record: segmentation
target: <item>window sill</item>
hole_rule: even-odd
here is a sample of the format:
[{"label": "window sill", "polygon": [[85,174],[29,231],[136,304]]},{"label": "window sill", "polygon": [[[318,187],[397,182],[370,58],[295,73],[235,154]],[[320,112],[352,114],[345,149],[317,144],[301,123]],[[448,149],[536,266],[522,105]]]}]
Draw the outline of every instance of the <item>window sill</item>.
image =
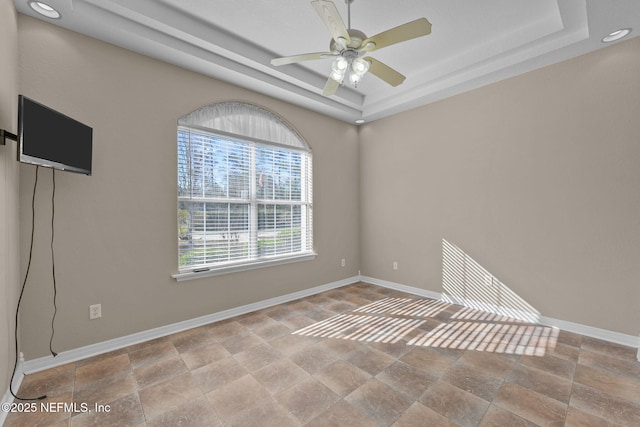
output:
[{"label": "window sill", "polygon": [[206,270],[190,271],[173,274],[171,277],[175,279],[179,282],[213,276],[238,272],[285,264],[314,260],[317,253],[308,253],[306,254],[291,257],[260,260],[249,263],[230,265],[218,267],[208,268]]}]

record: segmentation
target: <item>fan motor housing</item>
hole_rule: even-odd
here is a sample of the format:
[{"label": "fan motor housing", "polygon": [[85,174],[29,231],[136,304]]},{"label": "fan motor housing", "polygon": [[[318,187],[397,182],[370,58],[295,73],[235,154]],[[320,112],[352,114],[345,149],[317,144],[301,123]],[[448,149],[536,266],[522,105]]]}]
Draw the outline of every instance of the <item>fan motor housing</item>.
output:
[{"label": "fan motor housing", "polygon": [[[366,34],[356,29],[347,29],[350,39],[350,43],[347,44],[347,49],[352,49],[356,50],[360,48],[363,41],[367,39]],[[330,44],[330,51],[335,52],[342,52],[342,47],[336,43],[335,39],[331,39]]]}]

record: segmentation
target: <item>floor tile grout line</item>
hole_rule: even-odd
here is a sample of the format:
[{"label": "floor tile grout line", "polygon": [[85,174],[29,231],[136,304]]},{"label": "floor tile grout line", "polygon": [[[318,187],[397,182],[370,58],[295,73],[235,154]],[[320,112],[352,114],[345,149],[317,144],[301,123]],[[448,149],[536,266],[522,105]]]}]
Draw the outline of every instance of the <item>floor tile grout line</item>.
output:
[{"label": "floor tile grout line", "polygon": [[[563,357],[557,354],[549,354],[551,360],[565,361],[570,362],[573,368],[571,374],[571,389],[566,404],[563,402],[545,394],[541,394],[532,389],[529,389],[533,392],[552,399],[564,405],[564,412],[562,422],[566,423],[576,388],[575,376],[579,366],[584,366],[599,370],[605,371],[612,375],[620,376],[618,373],[601,366],[580,363],[581,352],[586,351],[600,355],[605,355],[612,357],[621,362],[630,362],[623,357],[624,353],[620,346],[611,346],[611,353],[606,352],[607,348],[606,343],[602,344],[600,340],[588,339],[580,335],[576,334],[580,339],[578,345],[566,344],[562,344],[568,347],[575,349],[576,353],[573,359],[569,357]],[[145,409],[139,391],[144,390],[148,387],[153,387],[171,381],[171,379],[164,379],[156,383],[147,384],[144,388],[141,389],[138,380],[135,376],[134,361],[131,356],[134,352],[133,348],[127,348],[123,354],[127,354],[128,366],[128,373],[134,380],[136,387],[135,393],[144,421],[154,420],[160,413],[154,416],[150,416]],[[283,325],[288,318],[298,316],[303,316],[309,313],[308,311],[297,311],[291,307],[296,304],[293,302],[281,305],[280,309],[283,311],[279,314],[274,311],[270,312],[278,318],[267,317],[277,324]],[[510,369],[506,374],[494,376],[499,379],[499,384],[496,391],[505,385],[513,374],[517,366],[521,365],[521,361],[526,357],[532,357],[534,356],[514,355],[507,355],[511,361]],[[74,402],[78,390],[77,388],[78,370],[80,366],[86,366],[108,359],[98,357],[92,362],[86,362],[81,365],[82,361],[74,362],[73,367],[73,377],[71,383],[71,398]],[[462,357],[475,351],[470,350],[456,350],[457,356],[453,358],[449,366],[440,373],[436,381],[445,381],[444,376],[459,363],[463,364],[467,360]],[[389,356],[394,360],[398,362],[406,355],[415,350],[413,348],[397,356],[392,353],[383,352],[377,347],[373,347],[374,343],[359,343],[361,348],[369,348],[380,352]],[[189,368],[184,358],[185,353],[191,350],[179,351],[175,340],[168,339],[176,353],[175,357],[179,359],[186,368],[186,371],[192,375],[194,369]],[[535,371],[540,371],[559,378],[565,378],[552,370],[544,369],[544,365],[533,365],[527,364],[522,366]],[[202,397],[209,407],[215,412],[201,384],[196,382],[198,389],[198,398]],[[486,416],[491,406],[495,404],[495,395],[490,402],[482,397],[475,395],[489,404],[482,411],[480,419]],[[251,332],[250,334],[258,338],[257,342],[261,345],[271,345],[272,340],[266,339]],[[448,357],[454,354],[446,349],[430,349],[430,351],[435,351],[443,357]],[[325,345],[324,341],[329,341],[332,339],[314,339],[309,346],[316,346]],[[298,351],[291,353],[287,353],[282,356],[292,363],[296,364],[292,357],[300,352]],[[229,336],[224,339],[220,339],[216,338],[215,342],[221,345],[226,340],[230,340],[234,336]],[[384,297],[402,295],[402,293],[378,293]],[[232,353],[229,351],[230,354],[223,357],[235,359],[236,355],[241,352]],[[306,374],[311,378],[316,378],[315,374],[305,370]],[[158,360],[150,358],[147,364],[156,364]],[[425,325],[426,330],[433,330],[433,324]],[[338,400],[338,402],[343,402],[344,398],[355,392],[351,391],[350,393]],[[402,345],[407,346],[407,341],[403,335]],[[393,313],[389,313],[389,316],[386,313],[381,316],[383,317],[393,317]],[[354,313],[356,310],[346,310],[341,313]],[[253,377],[253,373],[247,369],[246,375]],[[288,328],[290,332],[284,335],[289,337],[294,329]],[[216,415],[221,422],[225,422],[217,412]],[[238,319],[230,319],[227,323],[237,322]],[[359,293],[364,289],[372,290],[372,287],[358,289]],[[371,378],[377,378],[384,370],[376,374]],[[607,395],[618,400],[625,400],[612,395]],[[252,314],[262,313],[266,313],[266,310],[261,310]],[[337,356],[337,360],[345,360],[343,356]],[[71,413],[67,419],[69,424],[71,424]],[[333,293],[335,297],[340,298],[340,293]],[[591,388],[590,386],[581,384],[581,387]],[[334,298],[334,303],[338,304],[340,301]],[[351,293],[344,292],[342,295],[351,295]],[[177,337],[180,333],[169,336],[172,337]],[[395,419],[399,419],[405,414],[401,414]],[[308,299],[303,298],[302,300],[308,303]],[[332,291],[329,291],[318,295],[327,294]],[[447,313],[450,320],[451,318],[451,313]],[[228,343],[228,346],[233,346],[233,343]],[[249,348],[255,348],[258,345],[254,345]],[[427,392],[429,388],[426,388],[423,394]],[[301,380],[295,384],[300,384],[303,380]],[[245,317],[249,314],[247,314],[239,317]],[[473,367],[474,371],[479,368]],[[402,393],[401,389],[396,392]],[[317,309],[319,306],[313,304]],[[141,351],[142,347],[136,350]],[[418,402],[418,400],[413,400],[413,402]],[[334,403],[332,407],[338,404]],[[505,411],[509,408],[503,408]],[[638,379],[640,384],[640,376]],[[299,367],[304,370],[304,367]],[[594,416],[599,416],[589,413]]]}]

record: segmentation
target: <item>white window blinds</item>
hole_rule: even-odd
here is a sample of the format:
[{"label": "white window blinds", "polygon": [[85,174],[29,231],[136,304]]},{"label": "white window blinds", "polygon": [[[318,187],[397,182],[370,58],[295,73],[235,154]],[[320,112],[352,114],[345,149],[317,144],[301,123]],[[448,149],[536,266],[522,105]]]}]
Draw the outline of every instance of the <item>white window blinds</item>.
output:
[{"label": "white window blinds", "polygon": [[254,263],[270,259],[293,257],[313,253],[312,209],[312,160],[310,151],[299,146],[288,146],[247,137],[237,136],[193,125],[179,125],[178,130],[178,244],[179,268],[182,272]]}]

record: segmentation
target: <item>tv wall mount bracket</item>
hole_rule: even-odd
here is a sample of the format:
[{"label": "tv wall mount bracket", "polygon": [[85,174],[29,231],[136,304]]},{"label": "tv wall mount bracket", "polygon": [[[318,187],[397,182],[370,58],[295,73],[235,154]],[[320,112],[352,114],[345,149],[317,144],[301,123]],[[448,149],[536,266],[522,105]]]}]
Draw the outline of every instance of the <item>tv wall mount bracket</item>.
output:
[{"label": "tv wall mount bracket", "polygon": [[17,135],[14,134],[7,131],[3,129],[0,129],[0,145],[6,145],[6,139],[10,139],[14,141],[17,141]]}]

